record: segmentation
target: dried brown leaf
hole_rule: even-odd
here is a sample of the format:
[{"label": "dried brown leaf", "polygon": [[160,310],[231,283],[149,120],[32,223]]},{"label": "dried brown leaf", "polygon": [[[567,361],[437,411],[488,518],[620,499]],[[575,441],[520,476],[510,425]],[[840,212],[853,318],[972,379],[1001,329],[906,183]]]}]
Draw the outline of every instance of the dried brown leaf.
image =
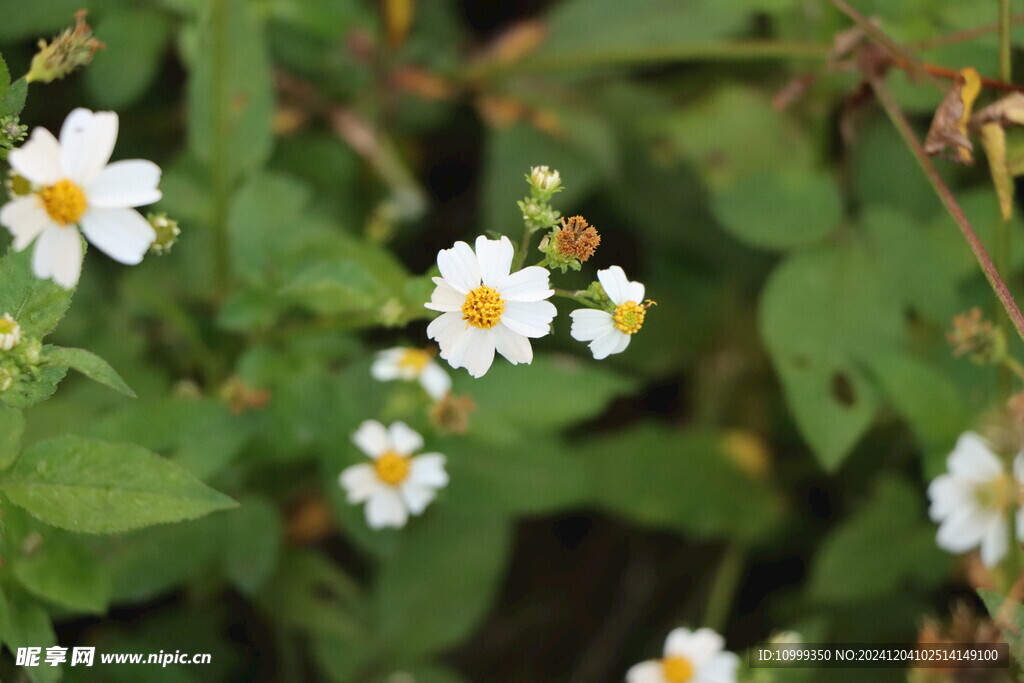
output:
[{"label": "dried brown leaf", "polygon": [[967,134],[967,126],[970,119],[973,104],[981,89],[980,77],[976,70],[969,67],[961,70],[961,76],[955,81],[937,109],[924,144],[925,150],[929,155],[944,155],[956,162],[966,164],[973,164],[973,147]]}]

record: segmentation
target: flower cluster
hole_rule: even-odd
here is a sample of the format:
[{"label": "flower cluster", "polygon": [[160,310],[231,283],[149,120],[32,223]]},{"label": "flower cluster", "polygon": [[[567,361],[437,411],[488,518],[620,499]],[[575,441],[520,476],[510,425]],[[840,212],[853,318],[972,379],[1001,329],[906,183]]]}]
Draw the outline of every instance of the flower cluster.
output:
[{"label": "flower cluster", "polygon": [[739,660],[736,654],[724,650],[724,638],[707,627],[692,631],[685,628],[677,628],[670,632],[665,642],[662,659],[643,661],[629,669],[626,676],[627,683],[735,683]]}]

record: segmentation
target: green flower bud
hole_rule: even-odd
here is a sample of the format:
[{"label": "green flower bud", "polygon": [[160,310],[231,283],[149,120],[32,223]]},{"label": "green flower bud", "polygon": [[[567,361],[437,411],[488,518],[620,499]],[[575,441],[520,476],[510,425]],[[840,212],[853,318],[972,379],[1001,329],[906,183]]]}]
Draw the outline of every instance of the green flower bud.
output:
[{"label": "green flower bud", "polygon": [[530,173],[526,175],[526,179],[531,189],[531,196],[543,202],[549,201],[554,194],[562,190],[560,174],[557,170],[549,170],[548,165],[532,167]]},{"label": "green flower bud", "polygon": [[8,149],[12,148],[15,144],[25,139],[27,132],[27,126],[21,125],[18,116],[6,116],[0,118],[0,148]]},{"label": "green flower bud", "polygon": [[181,231],[176,220],[168,219],[165,213],[156,214],[148,213],[146,218],[156,233],[156,238],[150,247],[150,251],[158,255],[162,255],[168,253],[176,243]]}]

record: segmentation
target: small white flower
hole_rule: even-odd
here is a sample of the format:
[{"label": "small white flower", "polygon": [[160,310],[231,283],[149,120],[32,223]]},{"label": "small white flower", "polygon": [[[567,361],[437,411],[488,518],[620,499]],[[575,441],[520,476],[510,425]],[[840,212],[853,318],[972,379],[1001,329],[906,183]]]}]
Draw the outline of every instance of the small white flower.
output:
[{"label": "small white flower", "polygon": [[426,392],[435,400],[441,400],[451,390],[451,377],[432,359],[430,351],[415,348],[395,347],[378,353],[371,369],[372,376],[379,381],[388,381],[399,379],[407,381],[418,380]]},{"label": "small white flower", "polygon": [[0,319],[0,350],[8,351],[12,349],[19,343],[21,336],[21,328],[15,320],[9,314],[5,313]]},{"label": "small white flower", "polygon": [[556,316],[555,306],[546,299],[553,295],[547,269],[531,266],[510,274],[515,249],[506,236],[494,241],[481,236],[476,239],[475,251],[465,242],[456,242],[453,248],[439,251],[437,261],[442,277],[433,277],[436,287],[426,308],[444,312],[427,327],[427,337],[438,341],[441,356],[454,368],[465,367],[473,377],[482,377],[491,366],[496,351],[514,364],[532,362],[533,352],[528,338],[539,338],[549,333],[551,320]]},{"label": "small white flower", "polygon": [[628,347],[632,335],[641,329],[648,305],[643,304],[645,288],[642,283],[628,280],[622,268],[617,265],[597,272],[599,280],[607,295],[616,306],[612,312],[594,309],[578,309],[569,314],[573,320],[570,332],[571,336],[578,341],[587,342],[594,358],[600,360],[610,355],[620,353]]},{"label": "small white flower", "polygon": [[670,632],[666,640],[663,659],[644,661],[630,668],[626,676],[627,683],[735,683],[739,659],[734,653],[723,651],[724,639],[711,629],[702,628],[693,632],[685,628],[677,628]]},{"label": "small white flower", "polygon": [[353,436],[353,442],[374,462],[352,465],[340,473],[339,481],[347,493],[348,502],[356,504],[366,502],[365,512],[368,525],[374,529],[405,526],[409,515],[420,515],[435,497],[437,490],[446,486],[449,480],[445,467],[445,456],[439,453],[429,453],[413,456],[423,445],[422,437],[402,422],[395,422],[388,428],[376,421],[368,420],[363,422]]},{"label": "small white flower", "polygon": [[13,170],[32,184],[32,193],[14,199],[0,208],[0,222],[13,234],[15,250],[21,251],[34,241],[33,270],[37,278],[51,278],[65,288],[75,287],[79,279],[83,255],[79,229],[92,244],[118,262],[133,265],[140,262],[156,236],[148,221],[132,208],[153,203],[162,198],[157,186],[162,172],[156,164],[143,160],[125,160],[108,163],[118,134],[118,115],[113,112],[93,112],[80,108],[71,112],[63,124],[59,141],[46,129],[36,128],[24,146],[10,152],[8,160]]},{"label": "small white flower", "polygon": [[561,182],[560,175],[557,170],[550,170],[547,165],[532,167],[529,179],[530,183],[539,190],[545,192],[549,192],[553,191],[559,187]]},{"label": "small white flower", "polygon": [[[928,494],[931,502],[929,513],[933,521],[941,522],[937,534],[937,545],[951,553],[964,553],[980,545],[982,563],[990,568],[995,565],[1007,554],[1009,543],[1008,510],[1018,505],[1022,482],[1024,482],[1024,454],[1018,454],[1013,464],[1014,474],[1010,475],[999,458],[977,433],[968,432],[961,435],[947,461],[948,473],[939,476],[929,485]],[[1017,507],[1017,534],[1019,540],[1024,540],[1024,508]]]}]

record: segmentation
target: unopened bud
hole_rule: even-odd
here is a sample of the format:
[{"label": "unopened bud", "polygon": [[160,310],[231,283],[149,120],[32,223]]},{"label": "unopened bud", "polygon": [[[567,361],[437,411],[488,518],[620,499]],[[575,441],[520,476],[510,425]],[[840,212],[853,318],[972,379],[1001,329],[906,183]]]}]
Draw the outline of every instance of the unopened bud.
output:
[{"label": "unopened bud", "polygon": [[25,139],[27,132],[27,126],[21,125],[18,116],[6,116],[0,118],[0,148],[10,149],[16,144]]},{"label": "unopened bud", "polygon": [[156,233],[156,238],[150,247],[150,251],[158,255],[162,255],[168,253],[176,243],[181,231],[176,220],[168,219],[165,213],[156,214],[150,213],[146,215],[148,221]]},{"label": "unopened bud", "polygon": [[557,221],[560,214],[549,205],[544,202],[532,200],[520,200],[518,204],[524,220],[528,227],[534,230],[553,226]]},{"label": "unopened bud", "polygon": [[90,64],[96,51],[105,48],[104,44],[92,36],[92,28],[84,21],[88,10],[80,10],[76,15],[75,27],[66,29],[48,44],[43,40],[39,40],[39,51],[33,58],[29,72],[25,77],[27,82],[39,82],[48,83],[66,76],[83,66]]},{"label": "unopened bud", "polygon": [[531,173],[526,176],[527,181],[531,187],[531,195],[543,201],[549,200],[554,194],[562,189],[560,175],[557,170],[549,170],[548,165],[531,167]]}]

